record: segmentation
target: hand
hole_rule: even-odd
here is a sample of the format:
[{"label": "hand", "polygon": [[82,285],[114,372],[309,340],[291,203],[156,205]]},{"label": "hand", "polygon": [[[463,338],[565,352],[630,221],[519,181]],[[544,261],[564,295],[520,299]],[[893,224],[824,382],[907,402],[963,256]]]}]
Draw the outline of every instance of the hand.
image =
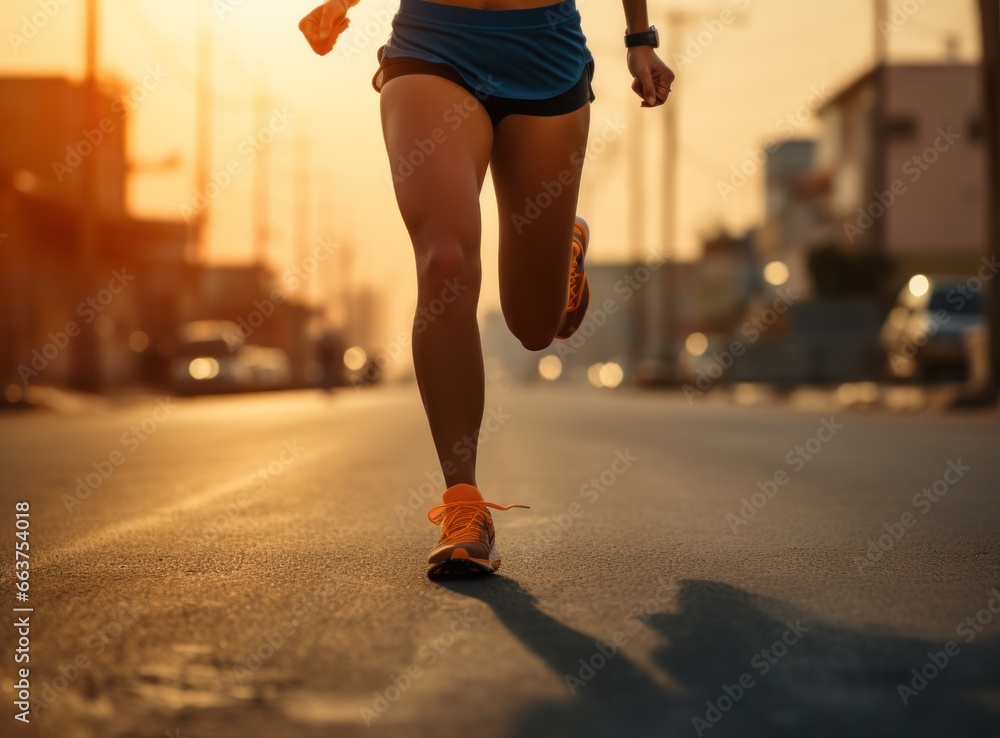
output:
[{"label": "hand", "polygon": [[633,78],[632,90],[643,100],[642,107],[656,107],[665,103],[671,90],[671,86],[675,78],[673,71],[660,59],[652,46],[640,46],[629,49],[628,56],[628,68]]},{"label": "hand", "polygon": [[328,54],[333,48],[339,35],[348,28],[350,21],[347,17],[347,11],[349,7],[355,5],[360,0],[330,0],[317,7],[299,22],[299,28],[315,53],[321,56]]}]

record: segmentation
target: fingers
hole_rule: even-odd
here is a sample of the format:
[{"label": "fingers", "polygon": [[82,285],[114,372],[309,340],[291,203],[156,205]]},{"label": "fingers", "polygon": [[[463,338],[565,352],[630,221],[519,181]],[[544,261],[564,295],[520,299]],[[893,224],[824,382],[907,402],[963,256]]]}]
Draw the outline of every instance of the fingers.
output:
[{"label": "fingers", "polygon": [[345,16],[336,21],[337,15],[331,8],[339,4],[339,0],[332,3],[327,3],[314,9],[311,13],[300,21],[299,28],[315,53],[323,57],[332,50],[338,38],[350,26],[350,19]]},{"label": "fingers", "polygon": [[651,107],[663,105],[667,100],[671,91],[669,85],[665,81],[657,80],[655,87],[655,92],[656,102]]},{"label": "fingers", "polygon": [[640,90],[637,90],[646,104],[652,106],[656,104],[656,90],[653,81],[651,71],[647,68],[643,68],[636,79],[640,86]]},{"label": "fingers", "polygon": [[324,40],[328,39],[334,32],[335,28],[335,21],[336,15],[334,11],[335,4],[339,4],[338,0],[334,0],[334,2],[326,2],[322,7],[322,13],[319,30],[320,37]]},{"label": "fingers", "polygon": [[641,106],[648,108],[657,107],[663,105],[669,97],[674,76],[670,70],[663,71],[654,67],[650,69],[643,69],[636,72],[633,81],[632,88],[643,100]]},{"label": "fingers", "polygon": [[345,17],[338,25],[335,29],[332,37],[330,40],[331,44],[331,48],[336,42],[336,41],[343,32],[346,31],[350,24],[350,19]]},{"label": "fingers", "polygon": [[318,7],[302,18],[298,25],[300,31],[307,35],[315,29],[321,12],[321,7]]},{"label": "fingers", "polygon": [[315,28],[305,31],[305,35],[308,42],[313,51],[320,56],[324,56],[330,52],[334,46],[335,40],[333,37],[326,39],[321,38],[319,31]]},{"label": "fingers", "polygon": [[316,53],[321,56],[329,54],[335,46],[338,38],[350,25],[350,20],[345,18],[332,32],[330,36],[324,39],[318,33],[310,40],[310,44]]}]

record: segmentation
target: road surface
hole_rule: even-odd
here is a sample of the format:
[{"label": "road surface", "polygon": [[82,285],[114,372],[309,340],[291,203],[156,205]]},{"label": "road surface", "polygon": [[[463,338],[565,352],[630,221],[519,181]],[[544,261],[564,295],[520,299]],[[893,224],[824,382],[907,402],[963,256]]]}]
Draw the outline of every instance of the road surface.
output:
[{"label": "road surface", "polygon": [[[149,398],[100,411],[8,413],[0,418],[2,451],[0,608],[33,607],[29,615],[31,723],[15,722],[17,628],[0,630],[4,736],[115,737],[524,736],[971,736],[1000,734],[1000,421],[996,415],[899,415],[694,405],[672,395],[524,387],[489,394],[479,482],[489,500],[532,507],[495,514],[504,563],[497,577],[442,585],[426,580],[424,562],[437,534],[423,515],[441,492],[416,389],[404,387],[211,398]],[[14,601],[15,503],[29,501],[30,585],[27,603]]]}]

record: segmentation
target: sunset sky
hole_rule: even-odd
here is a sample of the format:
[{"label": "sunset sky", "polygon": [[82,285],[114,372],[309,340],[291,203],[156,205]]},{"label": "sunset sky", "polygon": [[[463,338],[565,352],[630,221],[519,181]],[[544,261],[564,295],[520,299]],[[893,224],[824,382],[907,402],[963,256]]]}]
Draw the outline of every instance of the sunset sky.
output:
[{"label": "sunset sky", "polygon": [[[262,92],[295,117],[271,145],[271,260],[277,267],[292,264],[298,152],[308,149],[314,237],[326,232],[353,245],[355,276],[394,297],[386,306],[386,335],[394,335],[406,322],[413,298],[412,260],[389,184],[378,116],[378,96],[370,87],[377,47],[384,43],[395,1],[365,0],[351,12],[352,26],[329,57],[315,57],[297,31],[297,20],[314,6],[315,1],[215,0],[212,15],[216,39],[214,169],[236,158],[244,173],[213,203],[210,260],[236,263],[250,259],[252,167],[243,162],[240,145],[258,129],[252,104]],[[697,59],[673,65],[678,76],[672,99],[681,106],[680,203],[680,256],[696,256],[700,235],[721,226],[737,230],[757,223],[763,206],[759,177],[723,202],[716,185],[756,147],[779,133],[778,121],[808,102],[816,88],[833,93],[871,64],[873,41],[872,0],[724,0],[717,2],[654,2],[650,3],[652,20],[665,32],[665,10],[681,8],[704,14],[690,26],[690,40],[728,8],[737,9],[742,22],[723,26],[717,39],[703,33]],[[129,202],[135,214],[180,217],[180,205],[192,200],[193,184],[196,0],[102,0],[101,74],[132,88],[157,64],[169,75],[138,104],[130,123],[130,155],[140,168],[130,183]],[[624,28],[620,3],[613,0],[579,0],[585,30],[597,60],[592,141],[603,138],[608,145],[587,164],[581,207],[595,233],[591,252],[598,261],[623,259],[633,250],[627,242],[628,135],[642,135],[647,149],[648,245],[658,240],[662,111],[642,110],[630,91],[621,36]],[[0,10],[0,73],[80,76],[83,52],[82,1],[7,0]],[[948,34],[958,38],[960,59],[978,59],[979,41],[974,0],[911,0],[897,4],[919,9],[890,38],[893,61],[941,61]],[[496,215],[491,186],[484,191],[484,308],[496,306]],[[20,44],[10,34],[24,34],[24,20],[51,5],[59,9],[33,37]],[[181,169],[167,173],[140,169],[174,153],[183,157]],[[799,135],[815,134],[813,121],[798,130]],[[669,62],[675,61],[675,49],[660,49]],[[313,297],[321,296],[323,281],[313,284]]]}]

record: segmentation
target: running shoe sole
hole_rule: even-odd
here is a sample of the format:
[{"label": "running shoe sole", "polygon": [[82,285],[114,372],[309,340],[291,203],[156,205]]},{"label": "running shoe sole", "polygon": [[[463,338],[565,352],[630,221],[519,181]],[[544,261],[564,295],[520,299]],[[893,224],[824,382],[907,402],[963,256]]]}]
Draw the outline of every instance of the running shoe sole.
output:
[{"label": "running shoe sole", "polygon": [[454,576],[479,575],[486,575],[494,573],[499,567],[501,562],[498,552],[495,548],[491,551],[489,560],[469,557],[464,549],[456,548],[449,559],[430,564],[427,573],[429,578],[441,578]]}]

